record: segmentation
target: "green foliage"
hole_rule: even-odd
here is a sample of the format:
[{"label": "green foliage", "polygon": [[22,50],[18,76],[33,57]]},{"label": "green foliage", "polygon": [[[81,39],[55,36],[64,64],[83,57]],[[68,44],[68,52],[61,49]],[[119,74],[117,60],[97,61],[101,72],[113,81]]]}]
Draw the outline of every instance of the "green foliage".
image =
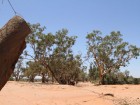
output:
[{"label": "green foliage", "polygon": [[134,84],[139,84],[139,82],[138,78],[134,78],[133,81]]},{"label": "green foliage", "polygon": [[40,65],[36,62],[29,61],[28,63],[27,61],[27,66],[24,72],[25,76],[27,76],[28,77],[30,82],[34,82],[34,79],[36,75],[37,75],[39,71],[37,70],[40,70]]},{"label": "green foliage", "polygon": [[14,80],[12,75],[9,79],[9,81],[14,81]]},{"label": "green foliage", "polygon": [[88,34],[86,38],[87,38],[88,49],[87,54],[89,58],[93,59],[93,63],[95,64],[96,68],[98,68],[100,77],[100,81],[102,81],[103,77],[108,73],[113,70],[119,69],[122,65],[123,67],[127,66],[127,65],[132,58],[137,58],[137,56],[139,56],[140,49],[133,45],[131,45],[127,42],[123,42],[123,39],[121,38],[122,34],[118,31],[119,32],[114,32],[114,31],[110,33],[111,34],[103,37],[102,36],[100,31],[93,31],[93,32]]},{"label": "green foliage", "polygon": [[[27,69],[25,73],[30,75],[33,79],[35,76],[35,75],[40,74],[42,75],[42,82],[44,82],[44,77],[47,73],[47,75],[51,74],[56,80],[58,83],[63,84],[70,84],[68,83],[72,80],[77,82],[80,77],[82,78],[84,74],[82,71],[82,60],[80,55],[78,55],[74,56],[73,54],[72,47],[75,43],[77,37],[75,36],[68,36],[68,30],[64,29],[57,31],[54,35],[50,33],[46,34],[43,33],[45,29],[45,27],[41,27],[40,24],[30,24],[32,31],[32,32],[27,38],[27,42],[30,47],[31,48],[33,53],[31,53],[27,51],[24,52],[24,54],[28,59],[30,58],[34,62],[30,62]],[[46,69],[38,68],[40,65],[44,67]]]},{"label": "green foliage", "polygon": [[[28,52],[27,49],[24,53],[24,54],[29,61],[31,60],[35,63],[29,65],[29,67],[33,65],[34,65],[35,68],[31,67],[32,72],[29,71],[31,70],[27,70],[30,72],[28,73],[33,73],[32,78],[32,80],[35,76],[36,75],[42,75],[42,81],[44,84],[45,80],[45,75],[50,73],[49,72],[48,67],[46,67],[47,64],[48,65],[50,55],[51,56],[53,48],[52,50],[52,48],[54,44],[55,38],[55,36],[50,33],[49,32],[46,36],[46,34],[44,34],[45,29],[47,28],[43,27],[40,27],[42,26],[39,23],[35,24],[29,24],[32,31],[32,33],[28,36],[26,40],[31,49],[30,50],[32,51]],[[44,67],[43,69],[43,67],[39,69],[36,69],[36,65],[38,67],[43,65]],[[43,64],[46,64],[45,66]]]},{"label": "green foliage", "polygon": [[87,67],[86,66],[82,66],[82,67],[79,74],[79,79],[78,77],[79,81],[80,81],[84,82],[89,80],[88,74],[86,73]]},{"label": "green foliage", "polygon": [[[44,84],[45,80],[45,75],[55,78],[56,81],[61,84],[68,84],[72,81],[76,82],[80,80],[81,81],[88,79],[86,72],[85,74],[86,67],[83,66],[83,62],[81,56],[82,55],[74,55],[72,49],[76,41],[77,36],[68,36],[68,31],[67,29],[63,29],[58,31],[54,34],[50,33],[45,34],[44,32],[46,28],[41,26],[40,24],[29,24],[31,28],[32,32],[27,38],[26,40],[32,51],[28,52],[27,49],[24,53],[25,57],[29,60],[27,66],[28,67],[24,69],[25,71],[25,75],[29,77],[32,82],[34,81],[34,77],[37,75],[41,75],[42,77],[42,81]],[[111,32],[110,35],[109,35],[102,37],[100,31],[92,31],[94,32],[88,34],[86,38],[87,38],[88,49],[87,54],[88,58],[92,59],[92,60],[89,71],[89,78],[91,81],[96,80],[100,77],[100,81],[102,81],[107,84],[122,83],[128,83],[135,82],[130,78],[128,70],[123,73],[119,71],[120,67],[123,66],[127,66],[127,65],[132,58],[137,58],[137,56],[139,56],[140,49],[133,45],[131,45],[127,42],[124,42],[122,38],[120,37],[122,36],[120,32]]]},{"label": "green foliage", "polygon": [[12,75],[15,79],[17,81],[18,81],[22,78],[23,68],[23,59],[24,61],[23,56],[20,56],[16,65],[14,71]]},{"label": "green foliage", "polygon": [[52,55],[50,59],[50,63],[49,63],[52,70],[54,73],[56,79],[57,77],[58,82],[61,84],[69,84],[70,80],[77,81],[78,77],[79,77],[80,69],[82,62],[81,64],[82,60],[80,55],[78,55],[74,56],[72,51],[72,47],[75,43],[75,41],[77,37],[76,36],[72,36],[70,37],[66,34],[68,34],[68,30],[64,29],[63,29],[60,31],[56,32],[55,39],[55,47],[53,51]]},{"label": "green foliage", "polygon": [[105,75],[104,80],[104,84],[139,84],[140,83],[140,79],[139,78],[135,78],[129,75],[129,71],[125,70],[124,72],[118,71],[120,70],[114,70],[116,71],[111,71],[111,72]]},{"label": "green foliage", "polygon": [[88,74],[90,81],[95,81],[99,79],[99,73],[98,69],[94,66],[93,65],[92,63],[90,64],[89,75]]}]

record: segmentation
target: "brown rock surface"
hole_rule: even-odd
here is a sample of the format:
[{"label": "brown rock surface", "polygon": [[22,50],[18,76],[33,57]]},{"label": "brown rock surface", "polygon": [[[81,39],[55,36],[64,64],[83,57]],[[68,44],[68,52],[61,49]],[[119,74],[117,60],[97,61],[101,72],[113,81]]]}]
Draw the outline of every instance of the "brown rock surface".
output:
[{"label": "brown rock surface", "polygon": [[15,65],[24,48],[26,47],[25,38],[30,32],[31,32],[29,27],[25,21],[25,20],[18,16],[16,16],[14,17],[8,21],[8,22],[4,27],[0,29],[0,91],[6,83],[9,78],[11,75],[15,67]]}]

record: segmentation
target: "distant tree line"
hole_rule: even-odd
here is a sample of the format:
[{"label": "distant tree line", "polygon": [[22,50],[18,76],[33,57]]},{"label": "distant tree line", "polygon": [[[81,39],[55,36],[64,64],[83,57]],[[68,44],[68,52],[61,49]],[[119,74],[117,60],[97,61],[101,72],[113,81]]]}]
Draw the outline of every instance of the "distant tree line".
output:
[{"label": "distant tree line", "polygon": [[[130,72],[127,70],[126,70],[123,72],[122,72],[119,70],[114,70],[116,71],[112,71],[108,74],[106,74],[106,76],[104,78],[104,84],[140,84],[140,78],[136,78],[130,75]],[[90,82],[97,83],[99,80],[99,70],[94,66],[90,66],[88,77],[88,79]]]},{"label": "distant tree line", "polygon": [[[19,59],[17,63],[16,68],[12,76],[17,81],[21,80],[23,78],[27,77],[29,82],[34,82],[34,80],[36,76],[40,76],[42,77],[41,82],[42,80],[42,83],[48,82],[50,79],[53,83],[55,81],[59,83],[60,84],[65,84],[74,85],[74,84],[79,82],[80,81],[99,81],[100,84],[115,84],[134,83],[136,84],[140,82],[140,79],[135,79],[131,76],[129,75],[129,71],[121,72],[120,71],[120,67],[126,67],[129,62],[132,58],[136,58],[139,56],[140,50],[139,48],[133,45],[131,45],[127,42],[124,42],[122,38],[120,37],[122,36],[120,32],[111,32],[110,35],[109,35],[102,37],[100,31],[94,31],[86,35],[87,43],[87,55],[85,55],[85,59],[83,59],[81,54],[74,55],[72,48],[75,44],[77,37],[78,36],[72,36],[68,35],[68,31],[67,29],[63,29],[56,32],[55,34],[50,33],[44,34],[46,28],[41,26],[38,22],[37,24],[29,24],[31,28],[32,32],[26,39],[27,45],[28,46]],[[90,67],[88,67],[84,66],[84,61],[86,58],[90,63]],[[88,73],[85,71],[89,71]]]}]

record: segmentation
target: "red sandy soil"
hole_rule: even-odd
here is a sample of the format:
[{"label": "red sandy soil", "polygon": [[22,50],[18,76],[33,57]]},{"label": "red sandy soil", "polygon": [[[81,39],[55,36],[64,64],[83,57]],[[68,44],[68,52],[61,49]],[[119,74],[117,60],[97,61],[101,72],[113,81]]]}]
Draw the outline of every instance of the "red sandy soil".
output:
[{"label": "red sandy soil", "polygon": [[0,105],[140,105],[140,85],[109,85],[95,86],[94,84],[88,83],[80,83],[76,86],[61,85],[55,84],[56,85],[48,84],[31,83],[23,82],[8,82],[2,90],[1,89],[0,96]]}]

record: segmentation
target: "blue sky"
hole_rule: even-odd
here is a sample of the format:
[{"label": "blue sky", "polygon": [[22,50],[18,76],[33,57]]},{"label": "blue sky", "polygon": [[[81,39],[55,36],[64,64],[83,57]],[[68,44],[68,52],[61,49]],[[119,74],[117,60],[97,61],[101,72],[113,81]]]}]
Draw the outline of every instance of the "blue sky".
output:
[{"label": "blue sky", "polygon": [[[76,44],[73,48],[75,55],[79,51],[83,53],[84,56],[86,53],[86,41],[85,36],[86,38],[87,33],[89,33],[93,30],[101,30],[104,35],[108,34],[112,31],[120,31],[122,32],[124,41],[127,41],[132,44],[136,45],[140,47],[140,14],[140,0],[27,0],[10,0],[18,14],[24,18],[27,21],[31,23],[39,23],[47,28],[46,32],[50,32],[54,33],[59,30],[63,28],[65,28],[69,30],[69,35],[77,35],[78,37]],[[14,13],[8,3],[7,0],[4,0],[4,1],[3,5],[1,2],[3,0],[0,0],[0,27],[2,27],[8,20],[14,16]],[[130,70],[131,74],[132,75],[136,77],[140,77],[140,57],[136,60],[132,60],[128,66],[129,67],[123,68],[123,70],[128,69],[126,70]]]}]

